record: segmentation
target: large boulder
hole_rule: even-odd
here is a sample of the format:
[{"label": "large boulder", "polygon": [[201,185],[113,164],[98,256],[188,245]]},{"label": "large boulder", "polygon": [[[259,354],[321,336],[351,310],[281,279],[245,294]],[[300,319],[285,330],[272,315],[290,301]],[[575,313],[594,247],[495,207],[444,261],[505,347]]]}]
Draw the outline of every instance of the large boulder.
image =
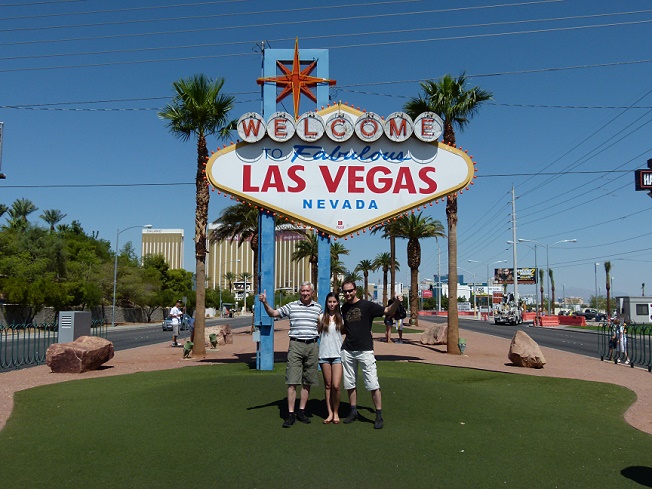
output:
[{"label": "large boulder", "polygon": [[447,344],[447,335],[448,325],[434,325],[429,327],[422,333],[421,338],[421,343],[427,345],[442,345]]},{"label": "large boulder", "polygon": [[511,362],[515,365],[523,367],[536,368],[543,368],[546,362],[544,357],[538,345],[531,337],[519,329],[514,335],[511,342],[508,357]]},{"label": "large boulder", "polygon": [[81,336],[74,341],[69,343],[57,343],[50,345],[46,353],[46,363],[54,373],[81,373],[99,368],[103,364],[110,360],[114,355],[114,350],[113,343],[103,338],[95,336]]},{"label": "large boulder", "polygon": [[222,324],[222,325],[206,327],[205,330],[205,343],[206,347],[211,346],[210,339],[210,334],[216,334],[217,340],[217,345],[221,346],[227,344],[233,344],[233,338],[232,331],[230,325],[226,324]]}]

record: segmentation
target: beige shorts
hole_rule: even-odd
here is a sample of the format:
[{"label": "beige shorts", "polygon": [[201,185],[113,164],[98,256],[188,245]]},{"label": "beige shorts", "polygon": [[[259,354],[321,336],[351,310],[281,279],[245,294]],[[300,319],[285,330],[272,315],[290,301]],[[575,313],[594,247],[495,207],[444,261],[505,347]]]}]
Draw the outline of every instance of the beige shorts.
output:
[{"label": "beige shorts", "polygon": [[358,367],[358,363],[362,366],[362,370],[365,387],[368,391],[373,391],[380,388],[377,374],[376,361],[373,351],[352,351],[342,350],[341,355],[343,370],[343,384],[345,389],[352,389],[356,387]]}]

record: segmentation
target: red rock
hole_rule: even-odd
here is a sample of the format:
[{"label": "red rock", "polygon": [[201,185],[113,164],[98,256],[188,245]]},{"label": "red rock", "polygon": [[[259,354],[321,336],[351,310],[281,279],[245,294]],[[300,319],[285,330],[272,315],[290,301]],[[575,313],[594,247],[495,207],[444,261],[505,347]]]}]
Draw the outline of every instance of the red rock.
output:
[{"label": "red rock", "polygon": [[97,336],[82,336],[72,342],[68,343],[57,343],[50,345],[46,353],[46,363],[54,373],[81,373],[92,370],[95,370],[108,361],[114,356],[114,348],[112,342]]}]

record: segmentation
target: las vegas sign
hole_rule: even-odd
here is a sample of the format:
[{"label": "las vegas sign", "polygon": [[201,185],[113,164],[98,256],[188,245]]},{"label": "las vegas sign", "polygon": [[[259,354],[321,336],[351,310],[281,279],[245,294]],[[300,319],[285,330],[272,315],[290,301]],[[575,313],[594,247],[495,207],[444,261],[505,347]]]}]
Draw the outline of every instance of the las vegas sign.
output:
[{"label": "las vegas sign", "polygon": [[466,188],[474,177],[474,164],[465,152],[437,141],[444,127],[441,119],[434,113],[424,113],[413,122],[407,114],[396,112],[385,118],[344,105],[335,105],[319,111],[304,114],[296,119],[284,112],[276,112],[266,121],[257,113],[246,113],[238,120],[238,132],[242,141],[215,152],[207,163],[206,175],[212,185],[228,194],[334,236],[342,237]]}]

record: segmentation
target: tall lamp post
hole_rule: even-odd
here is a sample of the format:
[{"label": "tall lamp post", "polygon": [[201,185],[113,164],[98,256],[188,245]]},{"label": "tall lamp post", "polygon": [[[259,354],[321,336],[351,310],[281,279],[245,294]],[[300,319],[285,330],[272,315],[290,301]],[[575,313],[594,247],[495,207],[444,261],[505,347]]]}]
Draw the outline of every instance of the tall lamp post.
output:
[{"label": "tall lamp post", "polygon": [[133,226],[123,229],[124,230],[117,229],[116,238],[114,269],[113,291],[112,306],[112,327],[115,327],[115,316],[116,300],[117,278],[118,259],[119,247],[119,235],[126,231],[137,228],[149,229],[153,227],[150,223],[146,225],[141,225]]},{"label": "tall lamp post", "polygon": [[595,262],[594,267],[595,287],[595,306],[596,312],[598,309],[598,294],[597,269],[600,264],[599,262]]},{"label": "tall lamp post", "polygon": [[[220,293],[219,297],[220,309],[220,317],[222,317],[223,308],[222,305],[222,291],[223,287],[221,285],[221,279],[222,279],[224,274],[223,273],[221,278],[220,276]],[[222,263],[220,268],[220,272],[222,272],[222,266],[227,264],[236,263],[240,262],[242,260],[238,259],[237,259],[229,261],[223,262]]]},{"label": "tall lamp post", "polygon": [[[492,265],[500,263],[505,263],[508,261],[506,260],[499,260],[494,262],[486,264],[487,286],[487,320],[489,317],[489,313],[491,309],[490,305],[489,282],[490,279],[489,268]],[[468,262],[473,263],[481,263],[480,261],[476,260],[469,259]]]},{"label": "tall lamp post", "polygon": [[[489,267],[500,263],[505,263],[508,261],[506,260],[499,260],[486,265],[487,266],[487,283],[488,303],[488,307],[487,318],[489,321],[489,312],[492,308],[490,307],[489,298],[489,280],[490,276],[489,271]],[[491,297],[492,302],[493,304],[493,293]]]},{"label": "tall lamp post", "polygon": [[477,316],[477,295],[473,289],[476,284],[476,274],[472,272],[461,267],[457,268],[463,271],[464,271],[473,275],[474,279],[473,278],[472,290],[474,301],[474,316],[478,317]]},{"label": "tall lamp post", "polygon": [[[573,243],[577,242],[577,239],[569,239],[561,240],[551,244],[543,244],[537,241],[533,240],[522,239],[518,239],[519,243],[528,242],[534,243],[546,247],[546,268],[548,299],[548,307],[547,309],[549,316],[551,312],[550,308],[551,306],[550,301],[551,297],[550,284],[550,279],[549,256],[549,248],[562,243]],[[536,256],[536,250],[535,253]]]}]

